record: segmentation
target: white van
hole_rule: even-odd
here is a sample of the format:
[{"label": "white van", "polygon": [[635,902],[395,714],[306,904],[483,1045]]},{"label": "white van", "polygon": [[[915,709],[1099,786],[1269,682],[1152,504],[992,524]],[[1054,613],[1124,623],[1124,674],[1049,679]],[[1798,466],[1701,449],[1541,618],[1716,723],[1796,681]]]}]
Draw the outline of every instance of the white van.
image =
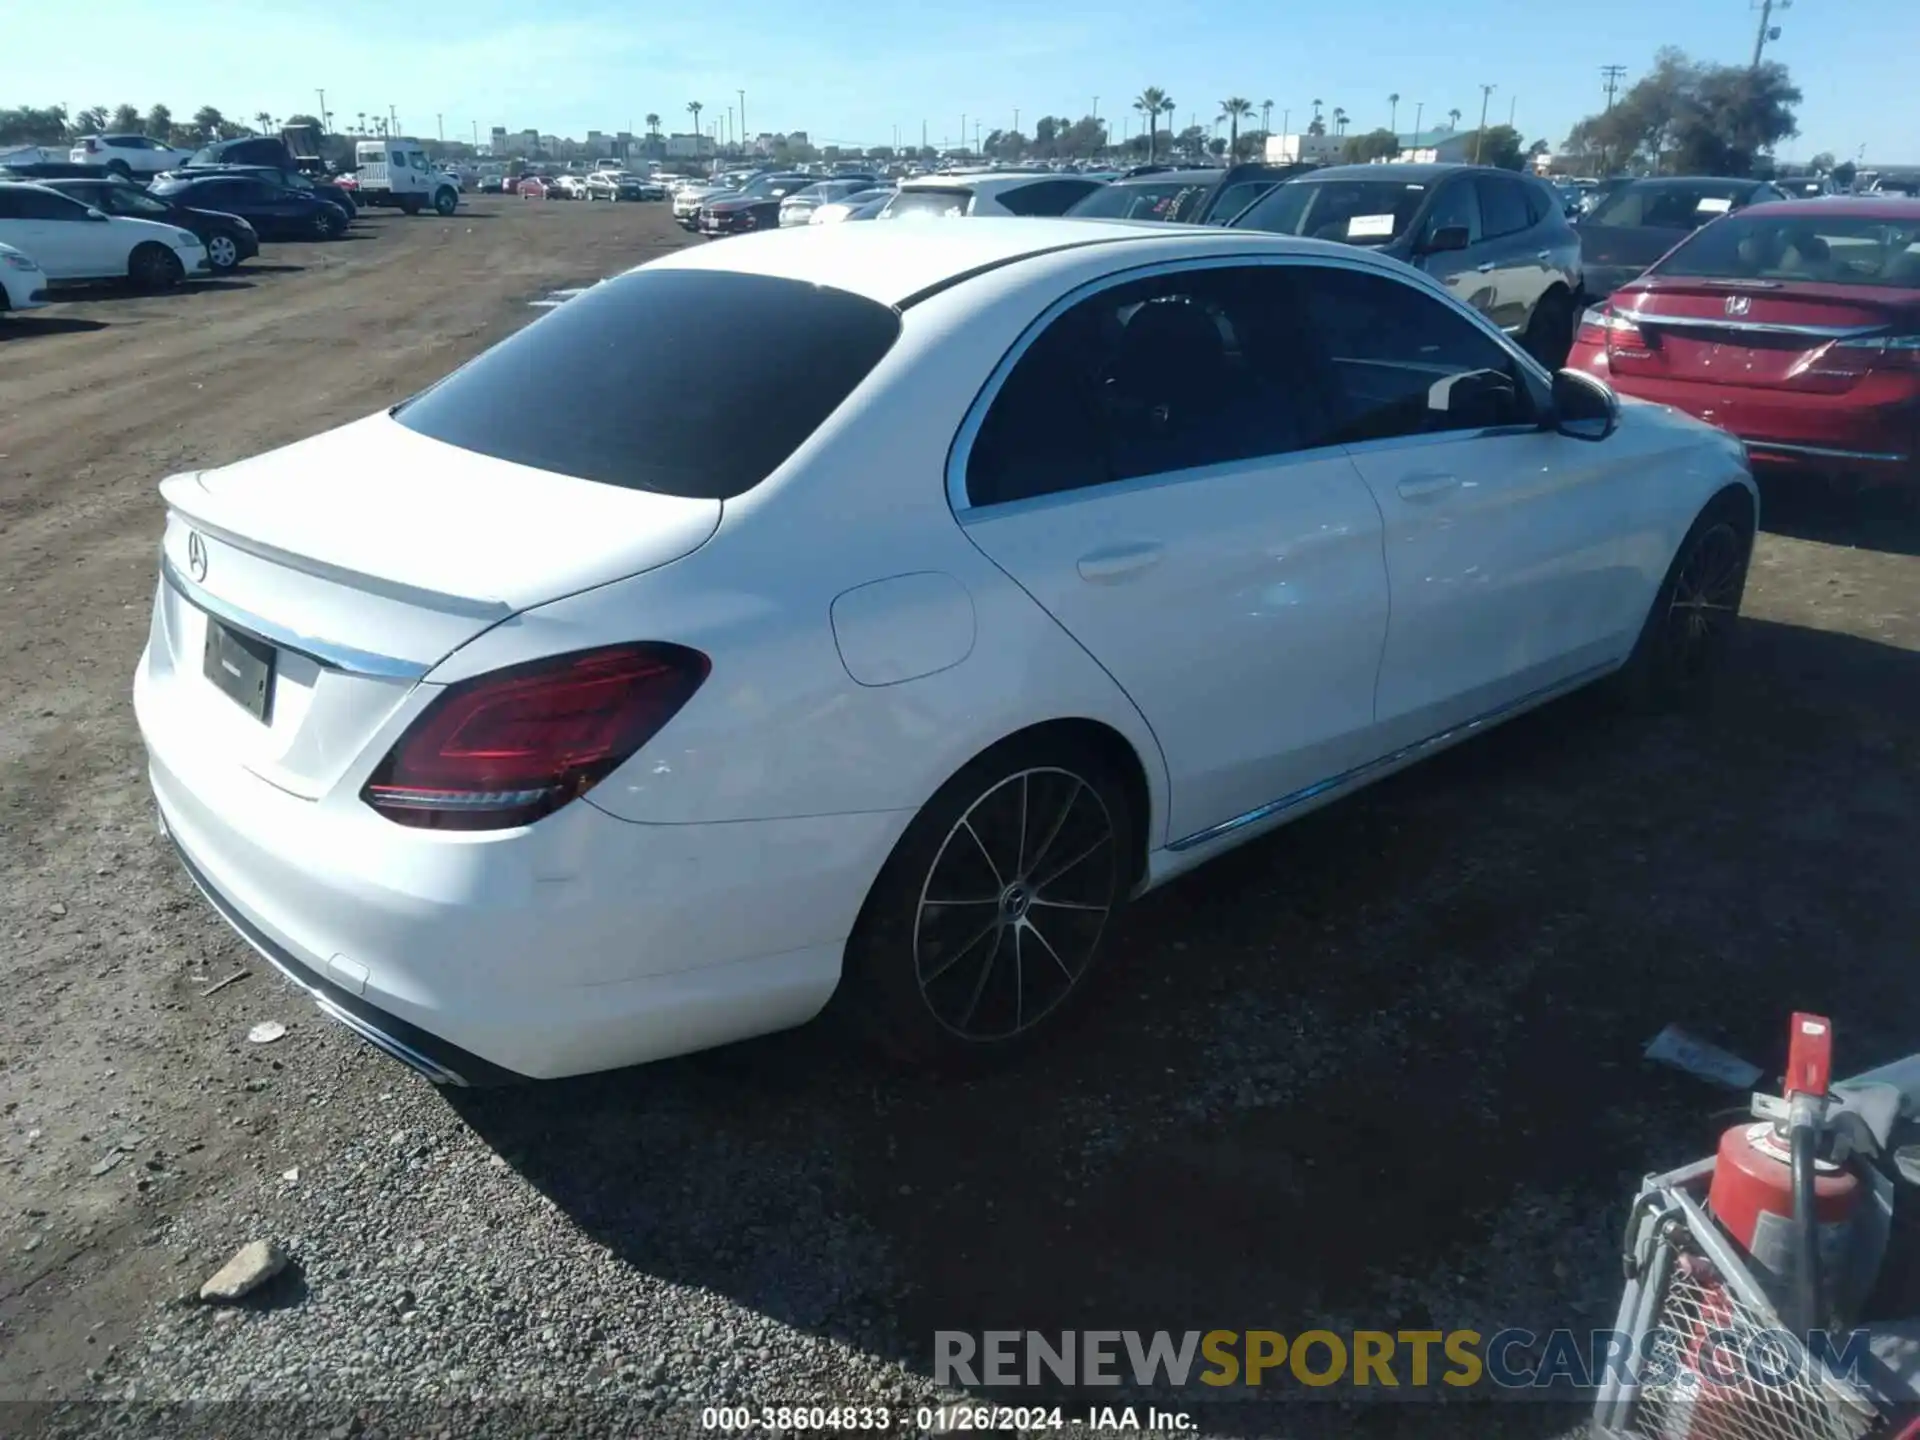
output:
[{"label": "white van", "polygon": [[419,141],[397,138],[386,140],[362,140],[356,144],[357,196],[362,204],[398,206],[411,215],[430,205],[441,216],[452,215],[457,207],[461,188],[458,178],[436,170]]}]

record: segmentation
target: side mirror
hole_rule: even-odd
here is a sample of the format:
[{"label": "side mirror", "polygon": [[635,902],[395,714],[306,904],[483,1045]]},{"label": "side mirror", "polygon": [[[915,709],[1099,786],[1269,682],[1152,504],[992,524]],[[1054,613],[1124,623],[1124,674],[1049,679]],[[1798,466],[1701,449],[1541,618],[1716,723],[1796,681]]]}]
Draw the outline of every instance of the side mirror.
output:
[{"label": "side mirror", "polygon": [[1614,432],[1619,423],[1619,400],[1611,388],[1593,376],[1574,369],[1561,369],[1555,373],[1552,383],[1553,423],[1558,432],[1573,438],[1591,441],[1604,440]]},{"label": "side mirror", "polygon": [[86,212],[87,220],[94,222],[106,222],[109,217],[102,211],[94,207],[88,207]]},{"label": "side mirror", "polygon": [[1459,225],[1441,226],[1430,232],[1420,249],[1422,254],[1431,254],[1462,251],[1471,243],[1468,227]]}]

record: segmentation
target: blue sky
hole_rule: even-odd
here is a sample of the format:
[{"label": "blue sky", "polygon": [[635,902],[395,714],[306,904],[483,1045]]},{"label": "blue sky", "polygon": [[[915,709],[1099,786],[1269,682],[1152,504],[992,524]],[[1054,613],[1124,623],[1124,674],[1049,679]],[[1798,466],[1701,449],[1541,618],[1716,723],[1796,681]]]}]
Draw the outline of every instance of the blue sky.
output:
[{"label": "blue sky", "polygon": [[[1602,105],[1601,64],[1624,63],[1632,80],[1662,42],[1727,63],[1748,59],[1758,16],[1746,0],[1469,0],[1359,0],[1298,4],[1267,0],[1166,0],[1138,6],[1088,0],[988,0],[892,7],[839,0],[727,0],[719,5],[645,6],[594,0],[547,6],[502,0],[417,0],[401,8],[366,0],[198,0],[186,10],[145,0],[92,0],[87,31],[113,44],[48,44],[14,72],[6,103],[167,104],[180,114],[211,102],[231,114],[311,112],[320,85],[336,118],[397,106],[404,130],[432,136],[439,113],[449,137],[498,124],[565,134],[621,129],[657,111],[667,128],[687,129],[686,101],[701,99],[709,122],[744,90],[750,129],[807,130],[817,143],[918,141],[923,119],[932,144],[958,140],[962,113],[985,130],[1049,113],[1085,114],[1094,101],[1115,126],[1141,88],[1157,83],[1178,101],[1177,124],[1211,123],[1223,96],[1275,101],[1274,128],[1288,108],[1298,129],[1313,97],[1347,109],[1357,130],[1388,123],[1388,93],[1401,93],[1400,128],[1409,130],[1421,101],[1427,126],[1456,106],[1475,124],[1482,82],[1496,84],[1489,115],[1558,144],[1572,122]],[[1823,151],[1920,164],[1920,0],[1803,0],[1777,17],[1785,33],[1768,53],[1788,64],[1804,93],[1800,138],[1781,149],[1790,160]]]}]

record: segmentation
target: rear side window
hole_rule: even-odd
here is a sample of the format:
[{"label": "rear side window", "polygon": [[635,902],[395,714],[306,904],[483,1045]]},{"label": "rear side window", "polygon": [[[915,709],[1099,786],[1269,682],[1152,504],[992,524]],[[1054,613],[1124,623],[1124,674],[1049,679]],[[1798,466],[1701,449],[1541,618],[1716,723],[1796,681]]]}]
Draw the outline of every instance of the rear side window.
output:
[{"label": "rear side window", "polygon": [[1076,217],[1175,221],[1183,218],[1207,192],[1208,185],[1187,182],[1174,177],[1147,183],[1129,183],[1099,186],[1081,198],[1068,213]]},{"label": "rear side window", "polygon": [[940,188],[917,187],[898,191],[888,205],[885,213],[888,218],[932,216],[965,216],[975,195],[969,187]]},{"label": "rear side window", "polygon": [[[901,327],[897,311],[849,292],[790,279],[720,271],[643,269],[594,287],[485,353],[393,412],[401,425],[442,442],[514,463],[620,487],[690,498],[728,499],[748,491],[778,467],[852,392],[893,345]],[[715,344],[714,336],[752,336],[750,345]]]},{"label": "rear side window", "polygon": [[1524,231],[1533,223],[1529,217],[1525,193],[1520,182],[1502,177],[1481,175],[1474,178],[1480,204],[1483,238],[1495,238]]},{"label": "rear side window", "polygon": [[1034,216],[1056,216],[1064,214],[1072,205],[1098,187],[1098,182],[1074,179],[1042,180],[1041,181],[1007,190],[998,197],[1001,205],[1015,215]]}]

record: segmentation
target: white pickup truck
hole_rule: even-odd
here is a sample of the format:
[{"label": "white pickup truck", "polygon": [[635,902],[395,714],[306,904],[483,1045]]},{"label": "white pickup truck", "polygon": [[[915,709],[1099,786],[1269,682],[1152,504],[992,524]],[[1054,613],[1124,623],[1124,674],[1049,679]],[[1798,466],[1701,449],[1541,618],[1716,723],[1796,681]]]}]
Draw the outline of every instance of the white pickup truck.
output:
[{"label": "white pickup truck", "polygon": [[362,140],[356,144],[356,194],[360,204],[396,206],[413,215],[428,207],[444,217],[455,213],[461,189],[458,178],[436,170],[419,141],[397,138],[385,140]]}]

